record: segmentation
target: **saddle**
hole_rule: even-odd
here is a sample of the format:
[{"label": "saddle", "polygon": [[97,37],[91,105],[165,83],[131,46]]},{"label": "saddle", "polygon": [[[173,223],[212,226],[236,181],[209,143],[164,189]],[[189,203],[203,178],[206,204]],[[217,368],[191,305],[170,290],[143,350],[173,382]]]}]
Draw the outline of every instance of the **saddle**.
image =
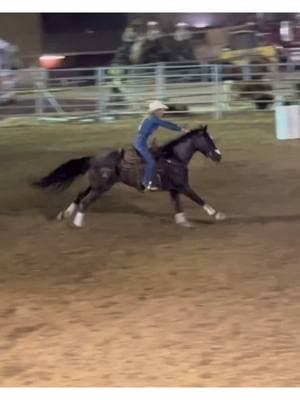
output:
[{"label": "saddle", "polygon": [[[132,183],[134,182],[135,186],[142,189],[142,180],[145,166],[146,162],[138,151],[132,146],[127,146],[129,147],[122,148],[122,161],[121,174],[123,177],[124,181]],[[160,154],[160,148],[157,141],[155,139],[151,142],[150,149],[155,159],[158,159]],[[159,165],[156,172],[156,175],[153,179],[153,184],[156,186],[161,186],[161,178],[160,176]]]},{"label": "saddle", "polygon": [[[132,146],[128,146],[128,147],[123,148],[123,160],[127,163],[142,166],[145,164],[145,161],[138,151]],[[159,150],[160,148],[158,143],[156,139],[152,139],[150,146],[150,150],[155,158],[157,159],[159,156]]]},{"label": "saddle", "polygon": [[133,164],[141,164],[141,165],[145,164],[145,162],[144,160],[137,150],[132,146],[128,146],[123,149],[123,159],[126,163]]}]

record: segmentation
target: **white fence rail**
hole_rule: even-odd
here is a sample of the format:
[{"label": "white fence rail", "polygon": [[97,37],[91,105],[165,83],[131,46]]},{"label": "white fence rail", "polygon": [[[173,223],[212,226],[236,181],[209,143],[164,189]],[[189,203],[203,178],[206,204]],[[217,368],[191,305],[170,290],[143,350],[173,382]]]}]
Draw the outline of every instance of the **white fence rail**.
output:
[{"label": "white fence rail", "polygon": [[[20,70],[13,73],[6,71],[0,72],[0,117],[27,115],[62,118],[89,118],[102,119],[145,112],[148,101],[155,99],[161,99],[170,105],[170,112],[183,113],[213,113],[216,118],[229,111],[246,110],[263,110],[272,109],[275,104],[300,104],[300,65],[278,64],[234,66],[230,65],[176,64],[157,64],[125,67],[77,69],[35,70]],[[8,85],[8,75],[10,80]]]}]

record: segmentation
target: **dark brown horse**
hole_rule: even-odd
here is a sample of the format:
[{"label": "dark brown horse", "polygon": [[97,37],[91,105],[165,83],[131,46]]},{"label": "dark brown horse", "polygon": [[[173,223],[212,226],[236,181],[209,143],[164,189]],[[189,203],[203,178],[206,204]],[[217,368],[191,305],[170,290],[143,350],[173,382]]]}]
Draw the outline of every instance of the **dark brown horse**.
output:
[{"label": "dark brown horse", "polygon": [[[116,182],[121,182],[136,189],[141,190],[144,167],[143,161],[133,149],[122,149],[90,157],[85,157],[71,160],[63,164],[38,181],[34,185],[42,188],[55,187],[63,189],[72,183],[74,179],[80,175],[88,173],[89,185],[85,190],[79,193],[77,197],[66,210],[60,212],[56,218],[60,220],[74,215],[73,224],[77,227],[83,227],[84,215],[91,203],[95,201],[103,192],[108,191]],[[222,157],[220,152],[212,139],[205,126],[194,130],[158,148],[155,153],[157,161],[157,167],[155,185],[164,191],[168,191],[175,209],[175,222],[186,227],[191,226],[184,214],[180,199],[182,193],[202,207],[211,216],[217,220],[222,220],[226,216],[222,213],[218,212],[193,191],[188,182],[188,163],[196,152],[200,152],[205,156],[216,162],[220,162]]]}]

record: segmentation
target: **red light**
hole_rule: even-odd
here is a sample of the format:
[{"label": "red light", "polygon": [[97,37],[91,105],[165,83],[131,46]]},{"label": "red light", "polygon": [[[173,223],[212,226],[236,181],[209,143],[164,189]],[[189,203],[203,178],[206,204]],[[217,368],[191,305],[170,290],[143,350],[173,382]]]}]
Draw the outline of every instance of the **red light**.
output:
[{"label": "red light", "polygon": [[48,69],[54,68],[58,68],[62,65],[62,61],[65,57],[64,56],[52,55],[44,55],[39,58],[41,68],[42,67]]}]

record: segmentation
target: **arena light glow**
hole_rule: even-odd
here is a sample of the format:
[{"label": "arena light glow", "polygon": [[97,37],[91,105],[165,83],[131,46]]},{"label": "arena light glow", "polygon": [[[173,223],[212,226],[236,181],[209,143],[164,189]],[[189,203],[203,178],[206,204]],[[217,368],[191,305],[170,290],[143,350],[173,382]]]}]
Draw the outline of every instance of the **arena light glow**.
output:
[{"label": "arena light glow", "polygon": [[218,16],[217,18],[214,14],[206,13],[192,13],[194,14],[188,13],[189,14],[183,13],[185,14],[180,14],[180,21],[182,22],[186,22],[187,24],[196,28],[206,28],[213,25],[217,20]]},{"label": "arena light glow", "polygon": [[209,26],[207,23],[203,22],[197,22],[193,24],[194,27],[199,28],[205,28]]},{"label": "arena light glow", "polygon": [[44,68],[50,69],[51,68],[57,68],[62,65],[62,60],[65,59],[65,56],[61,55],[52,55],[48,54],[50,55],[44,55],[39,57],[39,59],[40,65]]}]

